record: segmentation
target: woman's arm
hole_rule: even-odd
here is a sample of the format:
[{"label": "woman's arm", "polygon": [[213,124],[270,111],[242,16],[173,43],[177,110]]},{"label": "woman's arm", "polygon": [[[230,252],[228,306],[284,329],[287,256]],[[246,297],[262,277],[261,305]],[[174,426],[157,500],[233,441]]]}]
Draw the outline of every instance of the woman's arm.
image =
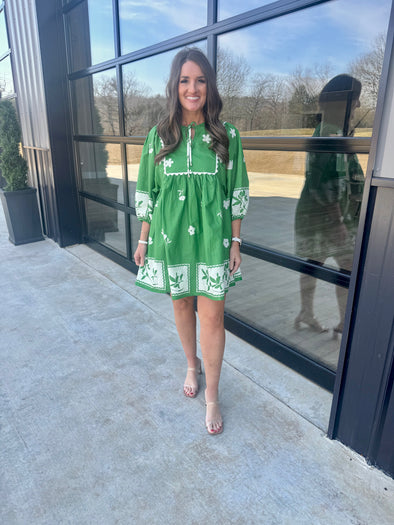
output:
[{"label": "woman's arm", "polygon": [[[230,275],[232,275],[237,271],[240,266],[242,260],[240,252],[240,243],[237,241],[232,241],[230,251],[230,262],[229,266],[230,270]],[[232,238],[235,237],[240,238],[241,224],[241,219],[236,219],[232,221]]]},{"label": "woman's arm", "polygon": [[135,262],[138,266],[144,266],[145,262],[145,257],[147,249],[147,246],[150,228],[150,223],[143,221],[142,223],[140,237],[141,243],[139,242],[136,250],[134,254],[134,258]]}]

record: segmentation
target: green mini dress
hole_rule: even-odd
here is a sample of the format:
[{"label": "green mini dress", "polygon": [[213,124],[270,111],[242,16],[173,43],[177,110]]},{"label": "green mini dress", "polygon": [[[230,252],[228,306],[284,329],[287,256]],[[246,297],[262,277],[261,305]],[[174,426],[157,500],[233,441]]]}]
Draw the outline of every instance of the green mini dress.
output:
[{"label": "green mini dress", "polygon": [[[212,138],[203,124],[182,127],[182,142],[174,152],[168,155],[157,166],[154,161],[155,157],[164,146],[155,126],[148,134],[142,153],[135,196],[136,215],[139,220],[150,223],[150,229],[145,264],[139,268],[136,285],[160,293],[170,293],[173,299],[201,295],[216,300],[223,300],[229,288],[242,278],[239,270],[231,277],[229,267],[229,254],[232,234],[231,225],[232,220],[244,218],[249,200],[249,185],[239,132],[234,126],[224,123],[229,139],[229,162],[227,167],[210,148]],[[193,126],[195,131],[194,138],[191,132]]]}]

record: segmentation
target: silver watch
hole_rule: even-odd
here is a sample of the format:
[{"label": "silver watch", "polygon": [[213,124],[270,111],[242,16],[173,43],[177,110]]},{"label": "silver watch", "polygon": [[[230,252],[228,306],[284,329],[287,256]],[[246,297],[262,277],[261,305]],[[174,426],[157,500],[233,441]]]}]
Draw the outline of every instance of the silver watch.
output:
[{"label": "silver watch", "polygon": [[238,242],[241,247],[242,243],[242,239],[238,237],[232,237],[232,239],[230,240]]}]

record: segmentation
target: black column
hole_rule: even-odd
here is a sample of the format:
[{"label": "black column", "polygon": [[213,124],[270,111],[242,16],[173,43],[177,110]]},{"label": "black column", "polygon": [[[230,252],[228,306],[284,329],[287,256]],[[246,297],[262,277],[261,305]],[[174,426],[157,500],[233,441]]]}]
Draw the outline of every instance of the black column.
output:
[{"label": "black column", "polygon": [[36,5],[46,103],[50,144],[53,169],[53,180],[50,188],[55,205],[58,227],[55,237],[61,247],[81,242],[81,224],[73,156],[70,106],[68,92],[65,35],[62,13],[61,0],[38,0]]},{"label": "black column", "polygon": [[332,418],[330,434],[362,455],[372,464],[376,465],[390,475],[394,477],[394,393],[393,389],[394,373],[394,180],[380,180],[376,178],[372,183],[370,198],[370,219],[366,222],[365,242],[360,261],[361,270],[357,285],[350,333],[344,370],[340,383],[336,387],[338,395],[338,403],[336,411]]}]

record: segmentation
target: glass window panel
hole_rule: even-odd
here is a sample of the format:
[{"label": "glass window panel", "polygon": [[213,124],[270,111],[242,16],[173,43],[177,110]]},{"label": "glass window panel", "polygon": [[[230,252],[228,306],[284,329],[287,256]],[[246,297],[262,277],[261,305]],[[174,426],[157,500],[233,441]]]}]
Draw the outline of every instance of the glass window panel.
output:
[{"label": "glass window panel", "polygon": [[234,16],[256,8],[261,7],[267,4],[272,3],[273,0],[248,0],[241,2],[237,0],[218,0],[218,20],[222,20],[232,16]]},{"label": "glass window panel", "polygon": [[117,90],[116,69],[113,69],[75,80],[72,84],[74,99],[74,110],[77,134],[115,135],[119,135],[118,91]]},{"label": "glass window panel", "polygon": [[0,10],[0,56],[7,52],[9,48],[7,34],[5,20],[5,15],[4,8]]},{"label": "glass window panel", "polygon": [[187,0],[179,0],[176,2],[166,2],[162,1],[150,2],[130,2],[130,0],[119,0],[119,11],[121,42],[122,55],[188,32],[207,25],[207,0],[195,0],[192,4]]},{"label": "glass window panel", "polygon": [[135,207],[135,190],[138,176],[138,172],[139,166],[142,150],[142,146],[134,145],[126,145],[127,167],[128,184],[129,200],[129,204],[131,207]]},{"label": "glass window panel", "polygon": [[244,150],[250,182],[250,203],[248,212],[242,223],[242,235],[244,239],[258,245],[293,254],[322,263],[330,267],[351,270],[355,239],[358,223],[368,155],[350,155],[330,153],[308,154],[301,152],[289,152]]},{"label": "glass window panel", "polygon": [[91,143],[79,142],[79,160],[81,169],[82,189],[85,191],[101,197],[115,201],[120,203],[124,203],[123,185],[121,159],[121,152],[119,144],[113,144]]},{"label": "glass window panel", "polygon": [[[341,333],[333,330],[341,323],[341,317],[340,310],[344,314],[348,290],[292,271],[243,254],[242,270],[243,281],[229,291],[226,298],[226,310],[230,313],[256,328],[289,345],[316,361],[331,369],[336,370],[339,352]],[[313,304],[310,314],[314,316],[321,326],[328,329],[324,332],[320,332],[303,323],[299,324],[295,322],[301,308],[301,299],[304,304]]]},{"label": "glass window panel", "polygon": [[85,0],[69,12],[66,17],[67,22],[71,69],[73,71],[86,68],[92,65],[106,61],[115,58],[112,6],[112,0]]},{"label": "glass window panel", "polygon": [[[329,2],[220,36],[218,40],[218,86],[224,102],[223,118],[233,123],[242,131],[246,131],[251,135],[311,136],[326,112],[326,108],[322,107],[321,93],[330,80],[340,74],[350,74],[362,83],[360,102],[356,97],[338,106],[342,114],[334,134],[365,136],[371,135],[391,4],[391,0],[382,0],[378,5],[372,0],[339,0],[334,2]],[[342,84],[335,87],[331,84],[330,92],[338,92],[338,105],[349,93],[349,89]],[[355,102],[353,121],[349,123],[350,102]],[[353,95],[358,91],[353,89]]]},{"label": "glass window panel", "polygon": [[14,88],[10,56],[6,56],[0,63],[0,98],[4,98],[10,96],[14,94]]},{"label": "glass window panel", "polygon": [[[156,125],[165,111],[166,105],[166,100],[165,91],[170,71],[171,63],[179,49],[128,64],[123,67],[123,90],[125,121],[125,134],[128,136],[137,135],[146,135],[151,128]],[[206,53],[206,40],[194,45]]]},{"label": "glass window panel", "polygon": [[90,237],[126,256],[125,215],[123,212],[86,198],[84,200],[85,204],[87,232]]}]

